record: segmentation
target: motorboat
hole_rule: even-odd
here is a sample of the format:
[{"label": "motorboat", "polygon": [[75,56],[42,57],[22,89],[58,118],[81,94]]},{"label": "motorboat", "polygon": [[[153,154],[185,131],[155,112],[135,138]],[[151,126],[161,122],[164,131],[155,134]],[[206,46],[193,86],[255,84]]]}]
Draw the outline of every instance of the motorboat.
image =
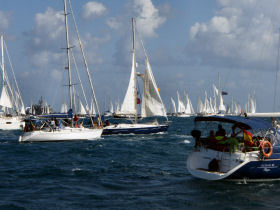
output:
[{"label": "motorboat", "polygon": [[[191,175],[198,178],[208,180],[221,180],[225,179],[239,181],[267,181],[280,179],[280,161],[279,134],[269,122],[262,119],[237,116],[209,116],[207,117],[199,116],[194,119],[195,123],[195,127],[191,133],[195,141],[194,149],[189,155],[187,159],[187,168]],[[213,134],[218,125],[224,129],[226,134],[224,136],[220,134],[214,135]]]}]

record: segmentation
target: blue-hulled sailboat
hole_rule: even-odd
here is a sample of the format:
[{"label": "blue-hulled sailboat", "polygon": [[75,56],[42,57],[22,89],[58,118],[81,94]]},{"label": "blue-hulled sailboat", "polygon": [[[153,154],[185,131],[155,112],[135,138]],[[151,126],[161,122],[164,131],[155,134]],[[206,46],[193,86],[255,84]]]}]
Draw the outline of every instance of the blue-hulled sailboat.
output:
[{"label": "blue-hulled sailboat", "polygon": [[[103,135],[114,134],[148,134],[153,133],[166,132],[169,126],[169,123],[160,124],[155,121],[152,123],[138,123],[138,106],[139,100],[137,97],[137,89],[136,76],[137,78],[135,55],[135,20],[136,19],[132,18],[133,43],[132,58],[132,68],[130,77],[130,81],[128,87],[121,109],[119,113],[115,113],[115,116],[125,116],[134,118],[134,123],[130,124],[124,124],[126,123],[110,125],[104,127]],[[143,94],[142,98],[141,111],[141,117],[165,116],[167,120],[166,110],[163,103],[159,93],[159,88],[158,88],[153,75],[151,67],[142,42],[142,46],[144,50],[146,57],[146,67],[145,72],[143,77],[144,83]]]}]

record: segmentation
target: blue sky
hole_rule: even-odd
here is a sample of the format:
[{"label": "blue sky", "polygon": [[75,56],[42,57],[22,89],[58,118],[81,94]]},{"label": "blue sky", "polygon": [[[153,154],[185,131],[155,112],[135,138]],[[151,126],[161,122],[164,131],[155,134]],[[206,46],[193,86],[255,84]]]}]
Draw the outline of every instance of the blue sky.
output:
[{"label": "blue sky", "polygon": [[[224,98],[227,103],[231,102],[232,97],[243,106],[246,102],[249,94],[254,94],[257,99],[257,110],[261,112],[272,111],[275,80],[280,17],[279,11],[280,3],[276,0],[261,1],[257,0],[175,0],[103,0],[97,1],[79,0],[72,0],[72,6],[74,10],[81,36],[84,43],[88,61],[99,103],[102,110],[109,100],[122,102],[129,81],[131,53],[131,16],[136,18],[137,30],[143,39],[160,92],[168,110],[170,102],[170,97],[176,98],[177,89],[181,94],[187,91],[195,107],[199,96],[203,99],[205,91],[212,95],[211,85],[218,82],[218,71],[221,75],[222,87],[230,94]],[[46,0],[42,1],[32,0],[10,0],[1,2],[0,15],[0,31],[4,33],[5,37],[25,104],[29,105],[31,101],[37,102],[41,95],[47,102],[58,110],[62,102],[67,101],[66,83],[64,67],[66,62],[65,52],[61,48],[65,47],[62,12],[63,8],[63,0]],[[139,67],[136,71],[143,72],[143,53],[138,45],[137,52]],[[79,53],[78,46],[74,39],[73,27],[70,27],[71,38],[73,42],[75,55]],[[277,111],[280,111],[280,94],[277,93]],[[79,64],[81,59],[77,58]]]}]

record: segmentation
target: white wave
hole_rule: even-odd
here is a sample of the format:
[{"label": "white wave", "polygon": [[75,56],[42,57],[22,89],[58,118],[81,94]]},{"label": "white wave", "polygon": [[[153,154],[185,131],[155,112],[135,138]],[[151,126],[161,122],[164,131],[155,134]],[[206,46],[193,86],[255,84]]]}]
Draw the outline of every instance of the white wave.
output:
[{"label": "white wave", "polygon": [[191,141],[187,139],[186,140],[185,138],[184,143],[189,144],[191,143]]}]

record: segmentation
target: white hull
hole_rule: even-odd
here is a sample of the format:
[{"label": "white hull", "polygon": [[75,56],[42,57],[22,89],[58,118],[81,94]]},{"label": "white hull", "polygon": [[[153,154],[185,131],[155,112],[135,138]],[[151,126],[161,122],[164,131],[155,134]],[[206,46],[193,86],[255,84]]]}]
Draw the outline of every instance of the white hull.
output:
[{"label": "white hull", "polygon": [[0,119],[0,130],[19,130],[23,129],[23,128],[25,124],[25,123],[26,122],[22,121],[22,118],[17,116],[8,117],[4,116],[1,116]]},{"label": "white hull", "polygon": [[[219,180],[224,179],[232,174],[240,168],[246,164],[251,161],[257,161],[258,157],[259,151],[250,152],[246,153],[238,152],[234,153],[215,151],[217,150],[207,149],[202,147],[193,151],[189,156],[187,160],[187,167],[189,172],[194,176],[198,178],[209,180]],[[219,172],[215,171],[209,171],[209,162],[215,158],[219,163],[220,168]]]},{"label": "white hull", "polygon": [[280,117],[280,112],[274,112],[268,113],[270,112],[266,113],[246,113],[248,117]]},{"label": "white hull", "polygon": [[44,142],[61,141],[65,141],[86,140],[91,140],[95,139],[100,138],[102,133],[103,129],[99,129],[79,128],[73,128],[65,127],[67,128],[52,131],[44,130],[35,131],[29,132],[24,133],[19,139],[20,142]]}]

